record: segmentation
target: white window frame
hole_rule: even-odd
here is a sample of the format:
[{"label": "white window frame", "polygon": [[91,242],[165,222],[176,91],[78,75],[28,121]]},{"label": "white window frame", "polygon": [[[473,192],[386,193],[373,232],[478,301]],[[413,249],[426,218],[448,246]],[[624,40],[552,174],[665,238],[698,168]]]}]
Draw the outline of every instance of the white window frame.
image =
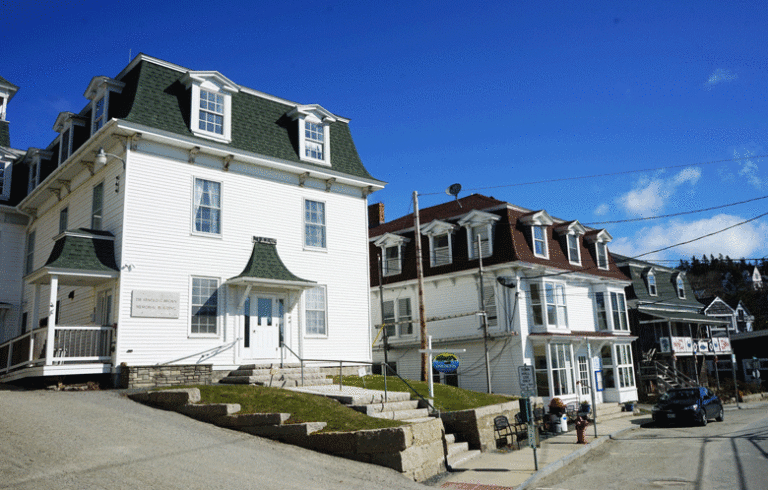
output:
[{"label": "white window frame", "polygon": [[[191,213],[191,234],[199,236],[217,237],[221,237],[223,232],[223,214],[224,200],[223,196],[224,192],[224,185],[222,181],[193,176],[192,180]],[[218,230],[214,231],[210,231],[198,230],[197,225],[197,216],[198,208],[203,207],[202,205],[198,205],[197,200],[197,181],[206,182],[218,185],[218,207],[212,206],[203,206],[209,208],[218,212],[218,216],[217,220]]]},{"label": "white window frame", "polygon": [[629,344],[616,344],[615,349],[615,359],[614,364],[616,369],[618,389],[631,388],[637,387],[636,385],[631,347]]},{"label": "white window frame", "polygon": [[466,229],[466,236],[469,260],[478,260],[476,246],[476,230],[484,227],[488,238],[487,242],[488,246],[483,248],[481,240],[481,250],[484,258],[493,256],[494,223],[502,218],[497,215],[481,211],[473,210],[458,221],[458,225]]},{"label": "white window frame", "polygon": [[658,295],[658,289],[657,284],[656,277],[653,271],[649,271],[646,277],[647,281],[648,291],[649,295],[654,297]]},{"label": "white window frame", "polygon": [[[442,234],[430,235],[430,266],[434,267],[452,264],[452,234],[447,232]],[[447,242],[447,246],[439,247],[436,244],[437,240],[444,238]],[[439,256],[441,260],[437,260]]]},{"label": "white window frame", "polygon": [[[566,283],[549,281],[537,281],[535,282],[529,282],[530,302],[533,325],[563,329],[569,328],[566,296]],[[542,323],[536,323],[537,316],[536,311],[540,312]],[[538,300],[534,292],[534,291],[538,291]],[[550,321],[553,315],[554,320]]]},{"label": "white window frame", "polygon": [[[304,336],[308,338],[328,338],[328,302],[327,287],[324,285],[318,285],[313,288],[305,290],[304,297]],[[310,312],[323,312],[318,318],[322,319],[322,331],[318,332],[309,332],[310,324]],[[323,292],[322,303],[323,301],[322,308],[318,308],[318,304],[314,302],[310,302],[310,295],[314,291],[318,291],[318,290]]]},{"label": "white window frame", "polygon": [[[103,181],[93,186],[92,191],[91,214],[90,229],[97,230],[103,230],[104,222],[104,183]],[[100,202],[98,206],[96,201],[97,189],[100,189]]]},{"label": "white window frame", "polygon": [[[386,326],[388,338],[401,338],[414,336],[413,319],[413,309],[410,296],[391,300],[387,300],[383,302],[384,308],[382,312],[382,324],[389,322],[411,321],[408,323],[398,323]],[[386,313],[391,311],[391,316]]]},{"label": "white window frame", "polygon": [[[327,232],[327,202],[314,199],[308,199],[304,198],[302,205],[302,221],[303,229],[302,238],[303,248],[306,250],[327,250],[328,233]],[[308,209],[309,203],[315,203],[322,206],[322,222],[317,222],[312,220],[312,211]],[[318,245],[308,243],[309,233],[310,229],[316,229],[320,230],[321,243]]]},{"label": "white window frame", "polygon": [[491,257],[493,254],[493,225],[489,223],[470,227],[467,229],[469,253],[469,259],[474,260],[478,259],[477,248],[477,238],[478,234],[486,237],[486,239],[480,238],[480,251],[483,258]]},{"label": "white window frame", "polygon": [[29,167],[28,185],[27,194],[31,193],[39,184],[40,170],[40,159],[37,157],[35,157]]},{"label": "white window frame", "polygon": [[[224,143],[230,143],[232,139],[232,95],[239,92],[240,87],[216,71],[189,71],[182,77],[181,82],[191,93],[190,102],[191,106],[190,117],[190,131],[196,136]],[[201,111],[208,113],[222,115],[222,134],[200,128]],[[217,113],[201,107],[202,92],[221,96],[223,113]]]},{"label": "white window frame", "polygon": [[[581,265],[580,248],[579,239],[579,235],[574,233],[570,233],[566,235],[566,244],[568,252],[569,262],[574,265]],[[571,240],[575,240],[575,247],[572,247]],[[571,252],[575,250],[575,254]]]},{"label": "white window frame", "polygon": [[94,318],[94,324],[105,326],[114,324],[114,290],[110,288],[100,290],[96,291],[95,297]]},{"label": "white window frame", "polygon": [[[548,258],[548,244],[546,228],[542,225],[532,225],[531,228],[533,251],[536,257],[544,258]],[[539,251],[537,246],[539,243],[541,246],[541,251]],[[537,237],[537,231],[541,233],[541,237]]]},{"label": "white window frame", "polygon": [[[608,314],[610,307],[609,305],[610,301],[610,295],[605,291],[597,291],[595,294],[595,308],[597,321],[596,326],[596,331],[603,331],[610,330],[612,324]],[[601,327],[601,317],[603,321]]]},{"label": "white window frame", "polygon": [[679,299],[685,299],[685,291],[684,282],[681,276],[677,274],[676,281],[676,289],[677,295]]},{"label": "white window frame", "polygon": [[[383,260],[382,264],[383,274],[385,277],[397,275],[401,274],[403,270],[402,261],[402,252],[400,243],[390,246],[382,247],[382,254]],[[393,249],[396,253],[396,257],[389,257],[389,251]]]},{"label": "white window frame", "polygon": [[544,297],[544,290],[542,284],[538,282],[531,282],[529,285],[529,292],[531,311],[531,318],[533,326],[546,326],[545,317],[543,313]]},{"label": "white window frame", "polygon": [[[620,292],[610,291],[611,314],[612,330],[617,331],[622,331],[629,332],[629,322],[627,312],[626,300],[624,292]],[[615,323],[618,317],[618,325]]]},{"label": "white window frame", "polygon": [[[72,126],[68,124],[61,133],[59,137],[59,160],[58,164],[61,165],[68,159],[71,154],[72,150],[72,136],[73,130]],[[66,135],[66,141],[64,140]]]},{"label": "white window frame", "polygon": [[[310,105],[300,105],[291,110],[288,114],[297,124],[296,129],[298,133],[298,155],[300,160],[319,164],[327,166],[331,166],[330,129],[330,124],[337,121],[336,117],[320,106],[316,104]],[[312,145],[322,145],[322,158],[313,157],[311,149]],[[313,132],[322,134],[322,141],[310,137]],[[319,131],[313,131],[307,127],[308,124],[315,125]]]},{"label": "white window frame", "polygon": [[[107,123],[109,113],[110,93],[115,93],[120,94],[125,85],[124,83],[107,77],[97,76],[92,79],[85,93],[85,97],[91,100],[91,118],[89,123],[90,136],[99,131]],[[101,115],[97,117],[96,113],[99,102],[103,104]]]},{"label": "white window frame", "polygon": [[[189,291],[189,317],[188,326],[189,324],[188,336],[196,338],[219,338],[222,329],[220,324],[221,320],[221,296],[219,293],[221,282],[220,278],[209,276],[195,276],[190,276]],[[216,294],[215,309],[215,320],[214,322],[215,332],[194,332],[193,321],[195,317],[195,308],[199,308],[206,305],[211,296]],[[204,286],[209,289],[211,281],[215,284],[215,290],[208,296],[205,302],[199,304],[195,302],[195,281],[210,281]],[[200,287],[205,285],[201,284]]]},{"label": "white window frame", "polygon": [[600,241],[595,241],[596,253],[596,259],[598,268],[604,270],[610,270],[610,265],[608,257],[608,250],[606,242]]},{"label": "white window frame", "polygon": [[[552,379],[550,389],[553,396],[564,396],[576,394],[576,389],[574,385],[574,364],[570,344],[558,343],[549,343],[550,364],[550,368]],[[557,388],[559,385],[559,393]],[[558,382],[555,383],[556,378]]]}]

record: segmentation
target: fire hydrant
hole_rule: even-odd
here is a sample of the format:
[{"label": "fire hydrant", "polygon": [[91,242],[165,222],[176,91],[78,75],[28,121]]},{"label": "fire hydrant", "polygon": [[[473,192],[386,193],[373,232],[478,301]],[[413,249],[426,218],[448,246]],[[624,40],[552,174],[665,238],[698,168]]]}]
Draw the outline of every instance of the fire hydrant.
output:
[{"label": "fire hydrant", "polygon": [[575,426],[577,434],[577,444],[587,444],[586,437],[586,429],[589,424],[588,420],[584,416],[579,416],[576,422],[575,421]]}]

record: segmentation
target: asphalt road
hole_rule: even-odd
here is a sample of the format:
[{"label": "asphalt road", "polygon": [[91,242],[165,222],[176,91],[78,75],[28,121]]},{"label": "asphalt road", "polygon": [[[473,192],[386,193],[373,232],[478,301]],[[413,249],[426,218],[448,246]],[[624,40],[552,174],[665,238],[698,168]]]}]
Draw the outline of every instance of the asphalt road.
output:
[{"label": "asphalt road", "polygon": [[726,410],[724,423],[711,422],[706,426],[665,427],[645,426],[627,433],[591,451],[571,464],[536,483],[533,488],[565,490],[625,489],[642,490],[646,489],[745,490],[768,490],[768,408],[764,405],[759,408],[747,410]]},{"label": "asphalt road", "polygon": [[87,392],[13,391],[0,387],[0,489],[246,489],[275,490],[295,489],[308,490],[365,489],[422,489],[426,488],[392,470],[325,455],[199,422],[176,413],[153,409],[133,402],[113,391]]}]

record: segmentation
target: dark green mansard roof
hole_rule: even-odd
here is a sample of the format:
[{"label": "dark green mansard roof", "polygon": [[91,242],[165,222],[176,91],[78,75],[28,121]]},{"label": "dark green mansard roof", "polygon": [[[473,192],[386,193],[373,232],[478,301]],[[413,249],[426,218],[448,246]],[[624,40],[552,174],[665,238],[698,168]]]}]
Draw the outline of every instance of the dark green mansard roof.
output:
[{"label": "dark green mansard roof", "polygon": [[[612,254],[615,260],[620,266],[621,270],[632,279],[632,290],[627,292],[627,300],[636,305],[648,305],[669,306],[687,309],[700,309],[704,306],[697,299],[685,275],[682,276],[685,294],[685,298],[678,298],[676,286],[676,280],[681,271],[673,270],[652,263],[630,258],[616,254]],[[647,286],[647,273],[653,268],[657,289],[657,296],[651,296]]]},{"label": "dark green mansard roof", "polygon": [[231,279],[233,281],[240,278],[251,279],[260,279],[272,281],[304,283],[307,284],[315,282],[303,279],[292,273],[285,265],[280,258],[276,248],[276,241],[272,239],[258,237],[254,237],[254,244],[252,253],[243,271],[237,276]]},{"label": "dark green mansard roof", "polygon": [[113,236],[111,233],[80,228],[76,230],[68,231],[57,240],[45,266],[45,267],[86,271],[103,272],[110,272],[119,271],[115,261]]},{"label": "dark green mansard roof", "polygon": [[[122,94],[121,107],[111,113],[128,121],[185,136],[194,137],[189,127],[191,104],[190,93],[180,81],[185,73],[144,60],[121,78],[126,85]],[[298,123],[287,117],[293,106],[241,91],[232,96],[232,140],[229,146],[245,151],[327,169],[325,166],[300,160],[298,150]],[[330,142],[331,170],[362,178],[373,179],[363,165],[357,152],[347,123],[338,121],[330,124]]]}]

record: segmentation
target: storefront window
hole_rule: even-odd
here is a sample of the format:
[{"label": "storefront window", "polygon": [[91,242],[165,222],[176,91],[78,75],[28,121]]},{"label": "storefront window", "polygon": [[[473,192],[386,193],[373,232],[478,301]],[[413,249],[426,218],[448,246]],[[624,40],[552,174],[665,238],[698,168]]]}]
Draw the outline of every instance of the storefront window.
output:
[{"label": "storefront window", "polygon": [[573,382],[573,366],[569,344],[551,344],[550,349],[553,384],[553,395],[556,396],[566,395],[575,393]]},{"label": "storefront window", "polygon": [[537,388],[537,396],[549,397],[549,384],[547,371],[546,350],[546,346],[542,345],[536,345],[534,348],[534,364]]}]

